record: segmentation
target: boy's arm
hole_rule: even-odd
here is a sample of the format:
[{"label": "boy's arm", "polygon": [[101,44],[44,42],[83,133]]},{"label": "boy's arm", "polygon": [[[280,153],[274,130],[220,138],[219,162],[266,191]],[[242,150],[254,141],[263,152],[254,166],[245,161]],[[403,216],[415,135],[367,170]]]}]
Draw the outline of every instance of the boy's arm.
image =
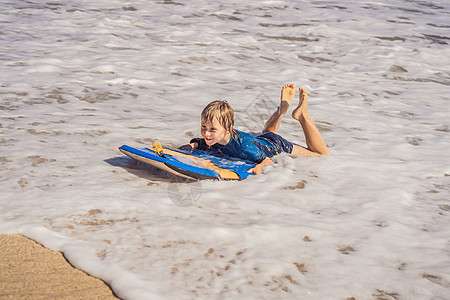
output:
[{"label": "boy's arm", "polygon": [[248,171],[250,173],[254,173],[256,175],[261,174],[263,170],[263,167],[268,164],[272,165],[275,163],[268,157],[265,158],[265,159],[258,164],[253,168]]},{"label": "boy's arm", "polygon": [[189,150],[193,149],[198,148],[198,143],[194,142],[192,143],[180,146],[179,149],[184,150]]}]

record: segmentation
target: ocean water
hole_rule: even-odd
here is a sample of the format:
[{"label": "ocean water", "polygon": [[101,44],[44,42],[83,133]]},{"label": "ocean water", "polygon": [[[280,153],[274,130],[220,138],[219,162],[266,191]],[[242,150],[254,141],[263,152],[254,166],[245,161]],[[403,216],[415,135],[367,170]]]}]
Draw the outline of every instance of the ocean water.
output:
[{"label": "ocean water", "polygon": [[[450,2],[442,0],[354,1],[149,1],[85,0],[19,1],[5,0],[0,7],[0,233],[21,233],[52,249],[62,251],[73,265],[106,281],[122,299],[449,299],[450,291],[450,151],[450,47]],[[117,150],[123,144],[141,147],[157,142],[174,148],[199,135],[200,110],[213,99],[226,99],[235,107],[236,129],[257,132],[278,104],[281,86],[291,82],[308,90],[309,111],[331,152],[322,158],[296,158],[283,154],[276,158],[277,165],[267,167],[264,174],[241,181],[182,182],[166,174],[133,162]],[[298,123],[286,115],[279,132],[288,139],[304,145],[303,133]],[[196,201],[192,206],[176,206],[177,197]]]}]

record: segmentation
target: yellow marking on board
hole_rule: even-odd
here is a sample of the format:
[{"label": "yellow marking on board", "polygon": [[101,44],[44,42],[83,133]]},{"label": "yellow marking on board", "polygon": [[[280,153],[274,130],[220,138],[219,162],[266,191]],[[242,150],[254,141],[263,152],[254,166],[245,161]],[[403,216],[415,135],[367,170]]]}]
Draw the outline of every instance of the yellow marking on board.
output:
[{"label": "yellow marking on board", "polygon": [[218,173],[221,178],[226,179],[240,179],[238,175],[234,172],[217,166],[209,160],[203,158],[197,157],[168,149],[163,148],[159,142],[154,142],[152,150],[159,154],[158,155],[162,156],[164,154],[168,155],[188,157],[201,166],[215,171]]},{"label": "yellow marking on board", "polygon": [[153,149],[159,156],[163,156],[163,149],[160,143],[156,142],[153,145]]}]

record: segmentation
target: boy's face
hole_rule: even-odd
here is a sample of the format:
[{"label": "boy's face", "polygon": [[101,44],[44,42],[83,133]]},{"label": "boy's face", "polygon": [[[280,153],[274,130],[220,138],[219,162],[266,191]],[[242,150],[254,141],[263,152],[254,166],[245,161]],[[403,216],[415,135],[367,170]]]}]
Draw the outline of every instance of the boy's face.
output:
[{"label": "boy's face", "polygon": [[213,122],[209,121],[202,120],[201,125],[201,134],[205,141],[208,146],[211,146],[217,143],[222,144],[220,145],[225,145],[229,142],[230,138],[230,135],[228,131],[218,122],[216,118],[213,118]]}]

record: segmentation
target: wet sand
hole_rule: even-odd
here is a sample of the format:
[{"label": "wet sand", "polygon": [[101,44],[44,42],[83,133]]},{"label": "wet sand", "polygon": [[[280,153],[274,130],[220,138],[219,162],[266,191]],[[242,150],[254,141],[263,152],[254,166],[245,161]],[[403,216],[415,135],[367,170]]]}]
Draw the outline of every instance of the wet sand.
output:
[{"label": "wet sand", "polygon": [[113,294],[110,288],[102,281],[83,272],[71,266],[60,252],[50,250],[32,240],[20,235],[0,234],[0,299],[7,299],[118,299]]}]

